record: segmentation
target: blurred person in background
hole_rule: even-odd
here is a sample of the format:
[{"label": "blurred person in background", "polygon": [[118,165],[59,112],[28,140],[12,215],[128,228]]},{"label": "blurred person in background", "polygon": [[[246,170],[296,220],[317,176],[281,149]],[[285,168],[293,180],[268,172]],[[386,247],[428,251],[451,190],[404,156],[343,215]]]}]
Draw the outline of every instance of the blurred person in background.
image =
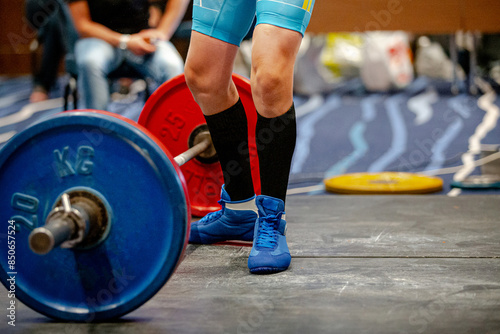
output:
[{"label": "blurred person in background", "polygon": [[190,0],[169,0],[164,12],[158,21],[156,27],[150,28],[150,1],[143,0],[69,0],[69,7],[77,30],[80,35],[81,39],[77,41],[74,51],[78,70],[78,77],[83,99],[87,108],[106,110],[110,97],[107,75],[121,66],[124,62],[146,77],[153,79],[158,85],[175,76],[182,73],[184,65],[181,57],[170,41],[185,12]]},{"label": "blurred person in background", "polygon": [[25,15],[32,28],[37,31],[37,40],[43,47],[40,65],[34,70],[33,77],[33,90],[30,97],[30,102],[40,102],[48,99],[50,91],[55,87],[59,66],[61,61],[66,53],[70,51],[71,46],[77,38],[77,34],[73,26],[66,4],[61,0],[25,0]]}]

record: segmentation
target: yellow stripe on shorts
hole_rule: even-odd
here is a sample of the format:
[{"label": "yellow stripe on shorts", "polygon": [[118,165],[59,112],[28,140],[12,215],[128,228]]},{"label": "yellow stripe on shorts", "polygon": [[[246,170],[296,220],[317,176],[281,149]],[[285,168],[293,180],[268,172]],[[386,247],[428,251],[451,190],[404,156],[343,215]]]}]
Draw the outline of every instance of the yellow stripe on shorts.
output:
[{"label": "yellow stripe on shorts", "polygon": [[304,2],[302,8],[306,10],[308,10],[308,6],[309,7],[311,2],[313,1],[311,0],[304,0]]}]

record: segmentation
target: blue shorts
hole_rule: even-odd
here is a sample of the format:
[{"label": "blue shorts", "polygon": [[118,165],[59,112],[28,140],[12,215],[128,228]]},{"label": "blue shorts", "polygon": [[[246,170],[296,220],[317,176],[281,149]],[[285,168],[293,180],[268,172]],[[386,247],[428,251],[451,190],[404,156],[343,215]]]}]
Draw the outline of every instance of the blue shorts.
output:
[{"label": "blue shorts", "polygon": [[315,0],[194,0],[193,13],[193,25],[192,29],[198,32],[218,39],[239,46],[242,40],[248,32],[255,16],[257,17],[256,24],[268,24],[300,32],[303,36],[309,22],[313,8]]}]

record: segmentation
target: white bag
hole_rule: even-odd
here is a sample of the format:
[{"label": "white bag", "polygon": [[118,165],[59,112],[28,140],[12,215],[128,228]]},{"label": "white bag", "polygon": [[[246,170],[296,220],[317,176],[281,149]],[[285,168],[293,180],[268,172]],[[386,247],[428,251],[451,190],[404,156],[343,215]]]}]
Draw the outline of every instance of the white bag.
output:
[{"label": "white bag", "polygon": [[365,36],[365,41],[363,51],[363,63],[361,69],[361,77],[367,90],[374,91],[388,91],[392,89],[401,89],[406,87],[413,81],[414,75],[408,36],[405,32],[397,31],[392,32],[367,32]]}]

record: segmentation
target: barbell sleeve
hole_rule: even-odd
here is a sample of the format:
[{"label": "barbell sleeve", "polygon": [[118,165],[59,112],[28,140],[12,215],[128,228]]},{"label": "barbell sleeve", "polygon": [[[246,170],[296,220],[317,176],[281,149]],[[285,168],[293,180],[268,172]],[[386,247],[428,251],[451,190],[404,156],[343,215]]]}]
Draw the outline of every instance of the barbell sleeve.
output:
[{"label": "barbell sleeve", "polygon": [[37,254],[42,255],[49,253],[50,251],[59,246],[68,248],[72,247],[83,239],[88,229],[89,221],[89,216],[84,210],[76,205],[71,205],[68,194],[63,194],[61,199],[62,205],[52,210],[48,217],[44,226],[34,229],[29,236],[29,245],[32,251]]},{"label": "barbell sleeve", "polygon": [[204,140],[193,146],[186,151],[180,154],[174,158],[174,159],[179,166],[181,166],[193,158],[199,155],[205,151],[212,145],[211,140],[212,139],[206,138]]}]

